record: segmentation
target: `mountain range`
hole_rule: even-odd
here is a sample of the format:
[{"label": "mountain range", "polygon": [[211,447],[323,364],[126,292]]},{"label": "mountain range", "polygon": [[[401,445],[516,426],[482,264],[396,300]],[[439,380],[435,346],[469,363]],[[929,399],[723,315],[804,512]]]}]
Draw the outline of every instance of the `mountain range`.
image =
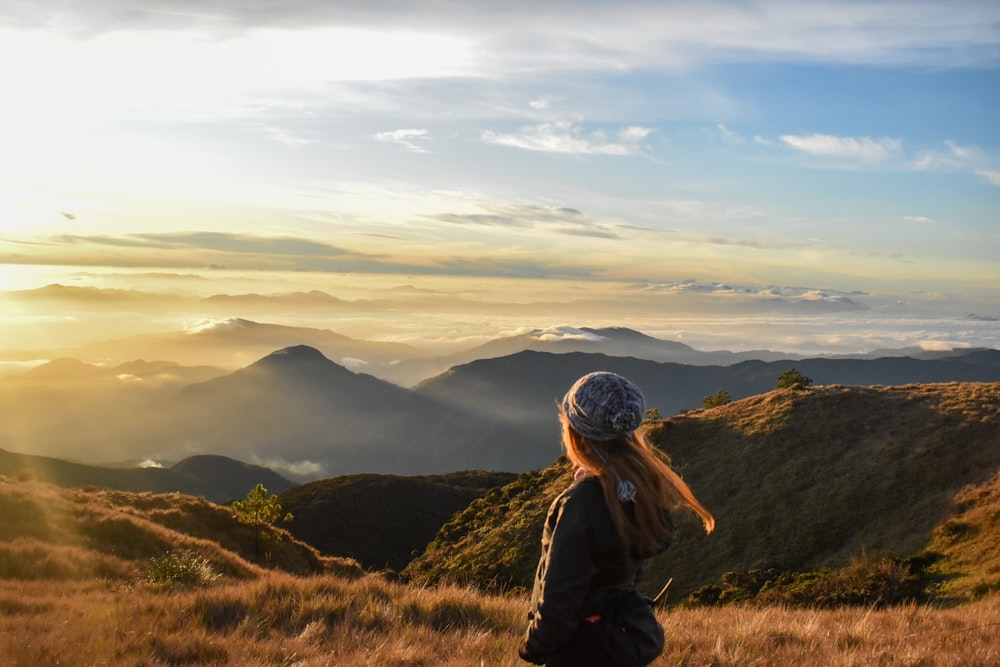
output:
[{"label": "mountain range", "polygon": [[699,366],[587,352],[552,353],[527,350],[459,365],[410,389],[339,365],[311,346],[299,345],[278,350],[237,371],[135,361],[108,369],[62,359],[0,382],[0,445],[11,451],[40,454],[89,463],[148,458],[157,461],[176,461],[197,454],[216,454],[267,467],[299,482],[357,473],[432,474],[475,469],[514,472],[545,468],[560,454],[555,403],[577,377],[593,370],[611,370],[630,377],[645,391],[647,406],[666,416],[701,406],[703,399],[722,389],[737,399],[771,390],[782,372],[794,367],[818,385],[897,385],[938,382],[1000,381],[1000,350],[973,350],[935,358],[753,360],[725,366]]},{"label": "mountain range", "polygon": [[[750,360],[771,361],[799,360],[802,355],[764,349],[741,351],[702,351],[679,342],[656,338],[626,327],[601,328],[562,326],[530,330],[519,334],[501,337],[473,347],[445,354],[436,353],[399,342],[360,340],[331,330],[253,321],[245,318],[233,317],[219,320],[206,320],[188,330],[140,335],[94,342],[78,348],[54,350],[0,350],[0,360],[47,359],[71,358],[108,368],[138,359],[164,359],[185,366],[217,367],[230,371],[244,367],[276,350],[299,345],[314,347],[331,360],[353,371],[370,374],[404,387],[410,387],[445,372],[452,367],[482,359],[502,357],[528,350],[554,353],[583,352],[692,365],[729,365]],[[857,355],[830,355],[823,358],[872,359],[886,357],[936,358],[967,353],[966,349],[938,351],[915,348],[877,350]],[[94,297],[100,302],[128,297],[99,291]],[[74,288],[52,286],[56,296]],[[253,300],[258,295],[227,298]],[[312,300],[320,298],[314,295],[301,295]]]}]

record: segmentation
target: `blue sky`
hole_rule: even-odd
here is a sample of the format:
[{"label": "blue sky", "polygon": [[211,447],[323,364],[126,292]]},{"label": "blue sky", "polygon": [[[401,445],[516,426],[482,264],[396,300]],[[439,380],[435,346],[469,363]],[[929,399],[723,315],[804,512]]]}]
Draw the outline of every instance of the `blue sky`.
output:
[{"label": "blue sky", "polygon": [[222,0],[5,1],[0,11],[0,146],[0,263],[200,269],[207,267],[441,275],[789,285],[872,292],[913,290],[969,294],[1000,310],[1000,28],[997,2],[366,2]]}]

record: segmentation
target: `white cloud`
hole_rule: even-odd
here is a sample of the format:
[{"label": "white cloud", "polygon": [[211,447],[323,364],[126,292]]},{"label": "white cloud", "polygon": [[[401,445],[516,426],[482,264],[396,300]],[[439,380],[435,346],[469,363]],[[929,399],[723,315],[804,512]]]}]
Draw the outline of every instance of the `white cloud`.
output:
[{"label": "white cloud", "polygon": [[823,134],[811,135],[783,135],[779,138],[786,144],[796,149],[813,155],[822,156],[856,158],[866,160],[880,160],[900,151],[902,144],[901,140],[887,137],[876,139],[869,137],[845,137]]},{"label": "white cloud", "polygon": [[922,224],[932,224],[935,222],[932,218],[925,216],[903,216],[903,220],[907,222]]},{"label": "white cloud", "polygon": [[278,142],[289,146],[294,147],[311,144],[312,141],[295,135],[284,129],[276,127],[263,127],[261,132]]},{"label": "white cloud", "polygon": [[912,167],[920,171],[961,171],[975,173],[987,183],[994,186],[1000,186],[1000,171],[997,159],[989,155],[981,147],[973,145],[961,145],[949,140],[944,141],[945,149],[925,151],[912,163]]},{"label": "white cloud", "polygon": [[[624,0],[616,3],[583,3],[579,12],[567,12],[565,3],[541,3],[524,0],[489,0],[480,2],[406,3],[395,0],[278,3],[262,0],[170,0],[94,1],[87,3],[62,2],[56,14],[46,3],[8,2],[0,4],[0,25],[53,27],[85,35],[124,30],[206,30],[230,39],[280,25],[301,31],[334,26],[360,33],[406,28],[438,32],[437,37],[475,35],[480,66],[500,70],[545,67],[560,69],[642,67],[666,63],[696,63],[712,60],[743,61],[755,57],[836,62],[920,64],[944,67],[957,64],[995,63],[996,26],[1000,16],[1000,6],[989,0],[854,2],[819,0],[803,4],[772,0],[656,3]],[[360,56],[343,61],[344,69],[379,66],[391,53],[399,62],[392,68],[408,70],[439,48],[440,39],[422,44],[423,49],[365,49]],[[357,43],[349,43],[344,51],[358,53]],[[434,71],[444,61],[432,57]],[[319,59],[327,67],[338,63]]]},{"label": "white cloud", "polygon": [[723,140],[727,143],[734,144],[741,144],[745,141],[739,134],[731,130],[724,123],[718,123],[716,126],[722,136]]},{"label": "white cloud", "polygon": [[541,111],[549,109],[550,105],[550,101],[543,97],[530,101],[528,104],[530,108]]},{"label": "white cloud", "polygon": [[578,155],[596,155],[627,156],[642,155],[643,149],[642,143],[654,130],[650,128],[635,126],[623,128],[617,132],[617,141],[609,140],[605,132],[599,129],[586,135],[581,126],[571,122],[555,122],[522,127],[515,133],[483,132],[480,137],[486,143],[513,147],[531,151]]},{"label": "white cloud", "polygon": [[540,341],[551,342],[563,340],[574,340],[596,342],[604,340],[606,338],[595,333],[586,331],[570,326],[556,326],[543,329],[538,329],[528,332],[530,336],[535,338]]},{"label": "white cloud", "polygon": [[992,171],[978,170],[976,173],[985,180],[988,184],[995,186],[1000,186],[1000,171]]},{"label": "white cloud", "polygon": [[423,153],[430,152],[425,148],[415,142],[429,139],[429,132],[425,129],[400,129],[398,130],[377,133],[372,137],[377,141],[398,144],[410,152]]}]

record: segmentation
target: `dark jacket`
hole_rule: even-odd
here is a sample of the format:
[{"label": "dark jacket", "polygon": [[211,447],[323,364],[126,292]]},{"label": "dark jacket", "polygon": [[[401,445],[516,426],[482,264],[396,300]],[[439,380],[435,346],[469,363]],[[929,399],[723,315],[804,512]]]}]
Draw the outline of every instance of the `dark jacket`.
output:
[{"label": "dark jacket", "polygon": [[528,628],[519,653],[526,660],[541,664],[565,651],[582,619],[588,614],[588,603],[595,590],[602,587],[633,584],[646,558],[629,553],[617,535],[607,508],[601,484],[595,477],[584,477],[570,486],[550,506],[543,530],[541,553],[533,589]]}]

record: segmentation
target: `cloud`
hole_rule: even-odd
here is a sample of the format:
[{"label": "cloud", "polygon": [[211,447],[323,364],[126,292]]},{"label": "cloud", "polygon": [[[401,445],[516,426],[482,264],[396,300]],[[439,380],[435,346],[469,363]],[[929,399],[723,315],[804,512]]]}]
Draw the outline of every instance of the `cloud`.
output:
[{"label": "cloud", "polygon": [[932,218],[925,216],[903,216],[903,220],[907,222],[922,224],[932,224],[935,222]]},{"label": "cloud", "polygon": [[621,238],[612,226],[595,222],[587,215],[576,209],[568,207],[547,207],[528,205],[492,205],[482,204],[483,213],[440,213],[427,216],[432,219],[453,224],[504,227],[529,229],[544,228],[563,234],[611,239]]},{"label": "cloud", "polygon": [[161,233],[146,233],[121,236],[103,236],[63,235],[54,237],[58,242],[74,244],[82,243],[133,248],[170,249],[174,250],[189,249],[211,250],[236,253],[248,253],[268,255],[331,256],[355,255],[355,253],[333,245],[308,239],[292,237],[268,237],[216,232],[197,231],[193,232]]},{"label": "cloud", "polygon": [[912,167],[920,171],[956,171],[974,173],[989,185],[1000,186],[1000,160],[990,155],[979,146],[958,144],[947,139],[944,143],[944,150],[930,150],[924,152],[912,163]]},{"label": "cloud", "polygon": [[730,129],[723,123],[718,123],[716,127],[721,135],[723,140],[727,143],[734,144],[740,144],[744,143],[743,137]]},{"label": "cloud", "polygon": [[606,337],[598,335],[596,333],[569,326],[564,325],[540,329],[536,329],[528,332],[527,335],[540,341],[549,342],[554,342],[568,340],[596,342],[606,340]]},{"label": "cloud", "polygon": [[1000,186],[1000,171],[991,171],[979,170],[975,172],[984,180],[991,185],[996,186]]},{"label": "cloud", "polygon": [[274,140],[287,146],[296,147],[306,145],[313,143],[311,140],[298,136],[283,128],[266,126],[260,129],[265,135]]},{"label": "cloud", "polygon": [[484,131],[480,136],[481,140],[487,143],[518,148],[525,150],[558,154],[577,155],[633,156],[643,154],[643,141],[656,130],[651,128],[631,126],[620,129],[615,135],[615,139],[610,139],[603,130],[596,130],[586,135],[581,126],[571,122],[554,122],[521,127],[516,133],[502,133],[491,131]]},{"label": "cloud", "polygon": [[400,129],[398,130],[377,133],[373,137],[376,141],[388,143],[394,143],[399,145],[411,152],[420,153],[426,153],[430,151],[416,143],[416,141],[429,139],[429,132],[425,129]]},{"label": "cloud", "polygon": [[458,36],[475,36],[480,66],[497,71],[594,68],[615,69],[703,63],[709,61],[745,62],[753,58],[911,65],[995,64],[996,27],[1000,12],[995,2],[976,0],[847,3],[836,0],[796,3],[769,0],[653,3],[642,0],[626,0],[614,3],[584,2],[572,13],[563,2],[540,3],[529,0],[488,0],[473,3],[449,0],[428,4],[395,0],[370,0],[366,2],[308,0],[280,3],[267,0],[93,0],[86,2],[61,2],[56,13],[44,2],[7,2],[0,4],[0,24],[64,30],[89,35],[125,31],[198,30],[229,38],[265,30],[308,30],[336,26],[358,31],[396,31],[403,29]]},{"label": "cloud", "polygon": [[885,137],[878,139],[873,139],[869,137],[844,137],[822,134],[812,135],[783,135],[779,138],[786,144],[800,151],[818,156],[854,158],[875,161],[886,158],[900,151],[903,143],[898,139]]}]

